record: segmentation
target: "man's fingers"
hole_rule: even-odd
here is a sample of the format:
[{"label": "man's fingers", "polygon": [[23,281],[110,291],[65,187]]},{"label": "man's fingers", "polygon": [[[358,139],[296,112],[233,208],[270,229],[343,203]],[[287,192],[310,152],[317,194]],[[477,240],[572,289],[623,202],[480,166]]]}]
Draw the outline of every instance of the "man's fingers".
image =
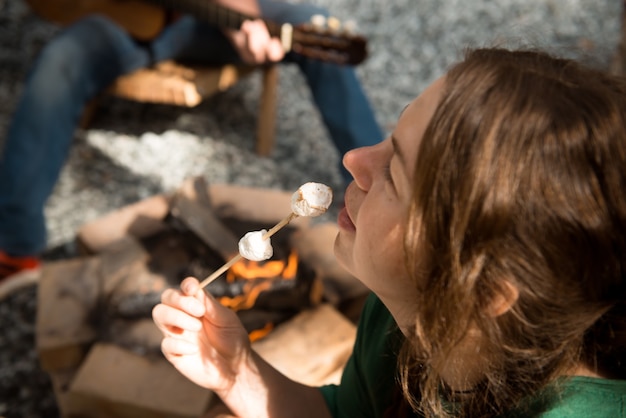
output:
[{"label": "man's fingers", "polygon": [[265,24],[262,20],[244,21],[241,27],[241,31],[245,34],[246,39],[247,51],[246,58],[256,65],[270,61],[279,61],[285,55],[279,40],[271,37]]},{"label": "man's fingers", "polygon": [[272,62],[276,62],[280,61],[284,58],[285,52],[282,44],[279,40],[275,38],[271,38],[267,50],[267,61]]},{"label": "man's fingers", "polygon": [[[257,20],[251,21],[244,22],[242,28],[247,36],[247,43],[249,51],[251,54],[255,63],[263,63],[266,59],[266,47],[269,41],[269,34],[263,23]],[[246,29],[243,29],[244,25]]]}]

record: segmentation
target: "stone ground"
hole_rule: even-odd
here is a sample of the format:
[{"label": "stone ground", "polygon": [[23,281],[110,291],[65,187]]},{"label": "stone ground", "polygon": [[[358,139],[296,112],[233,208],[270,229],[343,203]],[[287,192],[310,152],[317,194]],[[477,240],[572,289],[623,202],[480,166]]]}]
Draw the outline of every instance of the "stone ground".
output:
[{"label": "stone ground", "polygon": [[[49,225],[49,258],[73,256],[74,252],[73,238],[79,226],[110,211],[151,195],[174,189],[188,176],[203,175],[208,181],[293,190],[306,181],[321,181],[336,189],[341,187],[336,164],[339,160],[310,101],[309,94],[296,68],[283,67],[280,74],[279,99],[276,147],[268,158],[254,155],[254,124],[260,80],[254,77],[190,110],[163,106],[145,105],[114,99],[105,99],[90,129],[76,131],[74,146],[67,165],[46,209]],[[392,129],[402,108],[459,57],[464,47],[503,44],[539,46],[605,69],[610,68],[621,34],[621,2],[589,0],[332,0],[312,0],[330,8],[338,18],[355,20],[369,41],[370,57],[357,71],[376,111],[379,123],[388,131]],[[33,334],[36,305],[36,288],[32,287],[16,293],[0,303],[0,417],[56,417],[58,413],[47,377],[38,367]],[[42,21],[31,13],[23,0],[0,0],[0,144],[21,90],[24,76],[40,48],[60,29],[56,26]]]}]

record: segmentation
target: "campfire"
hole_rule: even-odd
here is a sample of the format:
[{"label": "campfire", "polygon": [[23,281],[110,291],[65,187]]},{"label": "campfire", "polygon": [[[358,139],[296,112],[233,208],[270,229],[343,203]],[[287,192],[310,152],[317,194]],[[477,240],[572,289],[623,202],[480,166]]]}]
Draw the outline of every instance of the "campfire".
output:
[{"label": "campfire", "polygon": [[223,305],[230,308],[239,314],[250,335],[250,340],[255,341],[264,336],[278,324],[288,319],[303,309],[318,305],[322,298],[322,285],[320,280],[312,269],[300,262],[296,250],[291,250],[284,260],[251,261],[243,259],[234,264],[227,272],[225,278],[216,280],[207,286],[207,290]]},{"label": "campfire", "polygon": [[[234,264],[221,276],[207,285],[206,289],[223,305],[237,312],[250,335],[252,341],[259,339],[276,326],[303,310],[318,305],[323,299],[323,287],[321,278],[316,271],[300,258],[296,249],[290,247],[288,239],[293,230],[286,230],[279,240],[274,239],[274,255],[270,259],[262,261],[252,261],[242,258]],[[197,264],[180,276],[206,277],[219,266],[214,265],[204,269]],[[263,224],[254,228],[262,228]]]},{"label": "campfire", "polygon": [[[290,206],[291,193],[220,185],[208,185],[198,178],[185,182],[175,194],[150,198],[83,226],[76,237],[83,256],[77,259],[46,264],[40,287],[37,326],[37,343],[42,367],[50,373],[62,412],[68,416],[199,416],[211,403],[211,396],[185,380],[162,357],[160,350],[161,335],[151,319],[151,311],[165,288],[176,287],[188,275],[203,280],[238,253],[237,242],[246,232],[272,228]],[[235,311],[242,321],[258,351],[283,372],[310,385],[335,381],[349,353],[354,336],[354,325],[338,311],[340,306],[362,298],[365,289],[335,263],[332,248],[336,228],[334,223],[313,224],[307,217],[297,217],[272,237],[273,255],[268,260],[252,261],[241,258],[204,288],[222,304]],[[142,403],[138,393],[153,393]],[[93,412],[103,408],[109,412],[105,414]],[[162,400],[155,404],[155,391]]]}]

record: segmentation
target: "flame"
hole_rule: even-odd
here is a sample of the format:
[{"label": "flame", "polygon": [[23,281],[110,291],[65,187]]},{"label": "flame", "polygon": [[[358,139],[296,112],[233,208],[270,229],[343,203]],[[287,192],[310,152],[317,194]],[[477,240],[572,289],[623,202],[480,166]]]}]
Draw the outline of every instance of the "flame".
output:
[{"label": "flame", "polygon": [[298,265],[298,256],[297,251],[294,250],[289,254],[287,264],[282,272],[281,277],[282,278],[287,280],[291,280],[295,279],[297,271]]},{"label": "flame", "polygon": [[253,342],[261,339],[268,335],[274,328],[274,324],[270,323],[266,323],[264,327],[256,330],[251,331],[249,334],[249,338],[251,342]]},{"label": "flame", "polygon": [[293,250],[289,255],[287,261],[278,260],[274,260],[259,262],[243,259],[235,264],[228,270],[226,280],[231,283],[238,279],[254,280],[264,278],[272,279],[279,278],[291,280],[295,278],[298,264],[298,256],[297,251]]},{"label": "flame", "polygon": [[[230,308],[235,311],[245,310],[253,308],[260,294],[265,291],[271,289],[273,283],[280,280],[295,280],[299,261],[298,252],[292,249],[286,260],[268,260],[259,262],[243,259],[234,264],[227,272],[226,278],[227,282],[232,283],[239,281],[245,281],[241,287],[241,293],[232,297],[224,296],[219,298],[219,302],[223,305]],[[265,324],[263,328],[253,330],[249,332],[249,337],[251,341],[256,341],[264,337],[273,330],[274,324],[270,322]]]},{"label": "flame", "polygon": [[218,300],[223,305],[236,311],[249,309],[253,307],[261,292],[270,288],[272,283],[267,280],[260,279],[257,281],[250,281],[244,285],[242,294],[232,297],[222,297]]},{"label": "flame", "polygon": [[272,260],[260,262],[252,261],[244,259],[236,263],[228,270],[226,278],[228,282],[233,283],[238,280],[246,280],[247,282],[243,284],[241,294],[231,297],[226,296],[219,298],[219,303],[236,311],[249,309],[253,307],[262,292],[271,288],[273,282],[277,280],[295,280],[298,266],[298,252],[292,249],[286,261],[278,260]]}]

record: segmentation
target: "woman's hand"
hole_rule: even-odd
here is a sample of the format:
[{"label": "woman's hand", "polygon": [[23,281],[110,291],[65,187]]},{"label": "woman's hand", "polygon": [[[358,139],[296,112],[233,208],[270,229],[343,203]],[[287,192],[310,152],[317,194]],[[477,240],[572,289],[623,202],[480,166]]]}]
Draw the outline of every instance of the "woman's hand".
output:
[{"label": "woman's hand", "polygon": [[248,335],[235,312],[223,306],[200,288],[198,280],[188,277],[181,284],[181,290],[168,289],[162,293],[162,302],[154,307],[152,314],[155,322],[163,333],[162,350],[165,356],[182,374],[195,383],[216,393],[235,417],[330,417],[320,390],[294,382],[282,374],[252,350]]},{"label": "woman's hand", "polygon": [[153,319],[164,335],[161,347],[165,356],[182,374],[195,383],[208,389],[227,393],[235,381],[239,369],[245,365],[251,353],[251,349],[248,335],[236,314],[231,310],[223,306],[199,287],[199,282],[194,278],[187,278],[181,284],[181,291],[169,289],[163,292],[161,303],[155,306],[152,313]]},{"label": "woman's hand", "polygon": [[239,30],[235,31],[231,30],[224,31],[244,62],[248,64],[261,64],[267,62],[279,62],[284,56],[285,52],[279,39],[271,37],[265,24],[261,19],[244,21]]}]

